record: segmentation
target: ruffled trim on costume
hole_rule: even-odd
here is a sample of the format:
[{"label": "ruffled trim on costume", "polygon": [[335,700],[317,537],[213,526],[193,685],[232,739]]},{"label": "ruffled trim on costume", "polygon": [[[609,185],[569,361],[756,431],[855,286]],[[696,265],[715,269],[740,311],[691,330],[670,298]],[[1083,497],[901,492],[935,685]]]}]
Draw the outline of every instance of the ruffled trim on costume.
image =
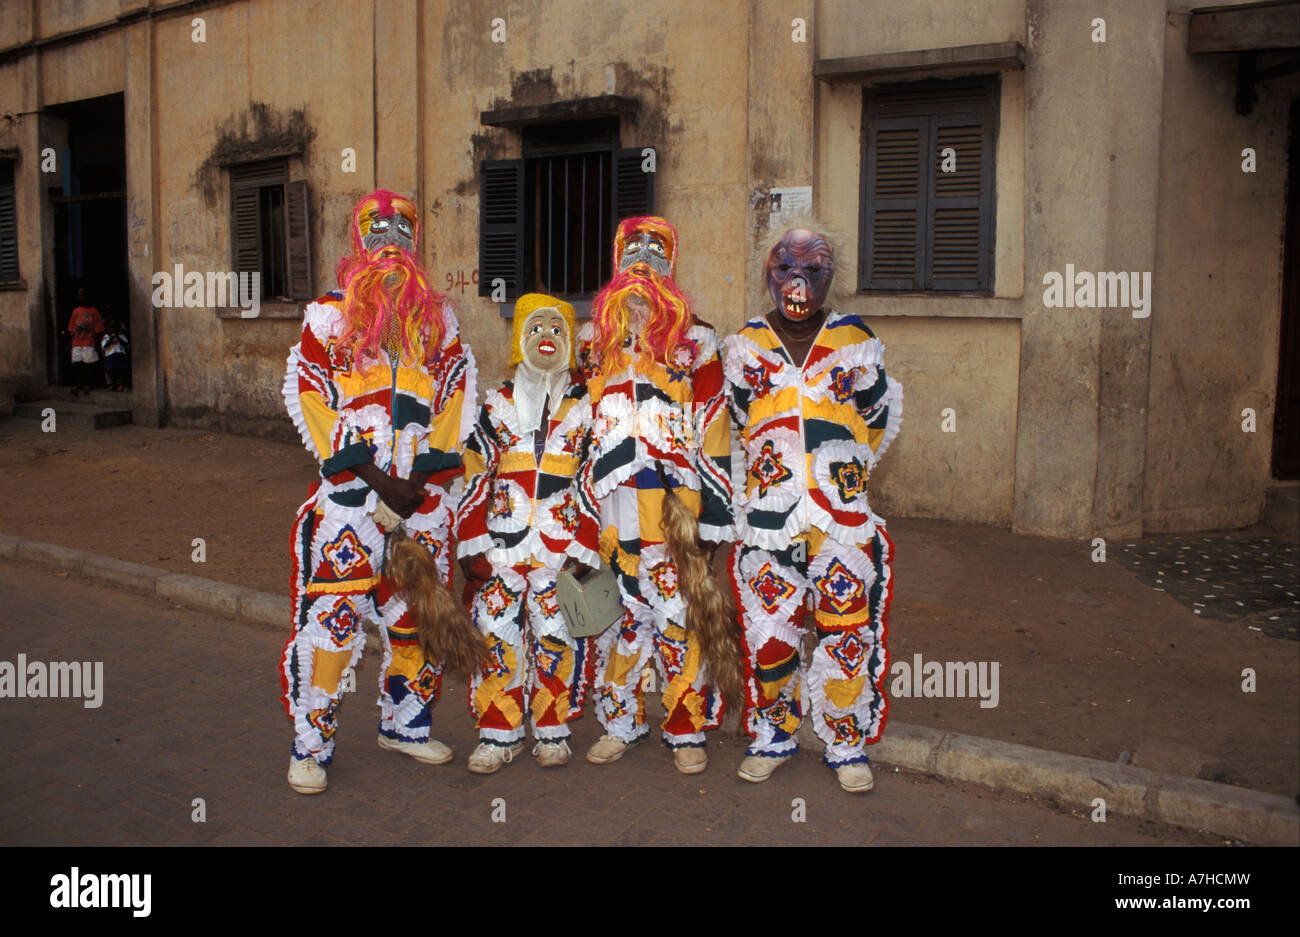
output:
[{"label": "ruffled trim on costume", "polygon": [[456,557],[461,558],[483,554],[493,547],[494,541],[490,534],[484,533],[469,539],[458,541]]},{"label": "ruffled trim on costume", "polygon": [[[766,348],[742,333],[728,336],[723,342],[724,353],[723,360],[724,375],[728,382],[738,387],[745,387],[757,393],[757,389],[745,377],[745,366],[760,355],[766,360],[770,360],[778,366],[772,373],[775,386],[781,386],[785,381],[775,379],[782,375],[785,370],[793,367],[778,350]],[[756,322],[751,322],[745,327],[756,326]]]},{"label": "ruffled trim on costume", "polygon": [[888,407],[888,415],[883,437],[877,449],[873,452],[872,467],[877,463],[897,435],[901,426],[901,407],[903,396],[901,384],[892,377],[887,377],[888,389],[884,396],[884,401]]},{"label": "ruffled trim on costume", "polygon": [[306,447],[316,458],[318,462],[322,461],[322,454],[317,451],[317,447],[308,427],[299,401],[298,372],[299,346],[295,345],[288,356],[286,373],[282,386],[282,392],[287,410],[296,429]]},{"label": "ruffled trim on costume", "polygon": [[789,547],[794,539],[807,531],[808,527],[803,521],[798,505],[791,511],[780,528],[757,527],[750,524],[745,516],[738,520],[736,526],[736,539],[746,545],[772,551],[784,550]]},{"label": "ruffled trim on costume", "polygon": [[851,525],[836,521],[828,512],[809,497],[807,502],[810,522],[808,527],[820,530],[830,539],[845,543],[859,543],[864,542],[874,536],[875,526],[869,509],[863,514],[861,524]]}]

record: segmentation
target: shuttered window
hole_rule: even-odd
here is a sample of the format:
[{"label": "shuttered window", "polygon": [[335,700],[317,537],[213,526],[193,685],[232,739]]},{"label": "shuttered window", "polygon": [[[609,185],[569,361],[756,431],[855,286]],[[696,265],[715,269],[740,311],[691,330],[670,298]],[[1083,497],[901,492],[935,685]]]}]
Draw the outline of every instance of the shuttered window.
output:
[{"label": "shuttered window", "polygon": [[235,272],[260,273],[262,299],[311,300],[314,296],[310,264],[310,221],[308,187],[305,180],[289,181],[288,160],[276,159],[230,167],[232,265]]},{"label": "shuttered window", "polygon": [[531,290],[574,299],[591,297],[612,275],[613,232],[622,218],[654,213],[654,173],[642,169],[655,154],[652,147],[592,149],[570,152],[551,152],[514,160],[489,160],[481,162],[479,281],[479,296],[492,296],[495,284],[503,282],[507,301]]},{"label": "shuttered window", "polygon": [[993,77],[952,81],[933,80],[869,88],[864,93],[859,290],[952,292],[991,292],[994,221],[993,165],[1000,81]]},{"label": "shuttered window", "polygon": [[0,283],[15,283],[21,280],[18,262],[18,250],[15,193],[15,182],[14,163],[6,159],[0,159]]}]

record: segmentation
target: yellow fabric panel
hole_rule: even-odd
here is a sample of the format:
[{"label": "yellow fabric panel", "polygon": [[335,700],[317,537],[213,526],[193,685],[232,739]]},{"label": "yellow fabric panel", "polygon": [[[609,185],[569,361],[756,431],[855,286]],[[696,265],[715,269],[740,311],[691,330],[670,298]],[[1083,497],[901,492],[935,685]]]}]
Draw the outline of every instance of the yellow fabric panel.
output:
[{"label": "yellow fabric panel", "polygon": [[306,424],[316,449],[322,461],[334,454],[332,437],[337,420],[337,413],[330,408],[319,393],[312,391],[305,391],[299,395],[299,403]]},{"label": "yellow fabric panel", "polygon": [[449,453],[459,453],[464,449],[458,438],[460,431],[465,395],[463,390],[459,389],[449,399],[443,411],[431,416],[432,428],[427,438],[430,448]]},{"label": "yellow fabric panel", "polygon": [[463,455],[464,471],[464,476],[467,481],[471,480],[486,471],[486,462],[482,454],[475,450],[467,449]]},{"label": "yellow fabric panel", "polygon": [[702,444],[702,449],[705,455],[715,460],[729,457],[731,450],[730,420],[725,408],[707,429]]},{"label": "yellow fabric panel", "polygon": [[408,393],[422,401],[428,401],[432,399],[434,393],[433,378],[431,374],[419,368],[404,366],[399,366],[397,373],[397,389]]},{"label": "yellow fabric panel", "polygon": [[824,694],[838,709],[847,709],[852,707],[860,696],[867,676],[863,674],[855,678],[847,680],[839,679],[828,679],[824,685]]},{"label": "yellow fabric panel", "polygon": [[424,664],[425,659],[421,648],[417,645],[411,646],[392,646],[392,659],[386,673],[390,676],[396,675],[411,679],[415,678]]},{"label": "yellow fabric panel", "polygon": [[[618,546],[618,535],[617,528],[611,525],[602,530],[599,537],[598,550],[600,556],[605,563],[612,566],[611,560]],[[623,570],[633,574],[635,572]]]},{"label": "yellow fabric panel", "polygon": [[[698,637],[695,632],[688,632],[678,626],[669,624],[664,630],[665,637],[681,641],[684,636],[687,646],[681,673],[667,682],[662,697],[662,704],[666,713],[671,713],[695,681],[699,673],[702,655]],[[694,700],[688,702],[687,707],[692,714],[692,725],[698,730],[703,724],[703,695],[697,693]]]},{"label": "yellow fabric panel", "polygon": [[502,454],[497,470],[499,474],[504,474],[533,471],[536,467],[535,460],[531,452],[521,451],[509,451]]},{"label": "yellow fabric panel", "polygon": [[499,646],[503,651],[503,662],[507,671],[500,674],[491,673],[484,676],[474,695],[474,704],[475,712],[480,715],[486,712],[490,706],[495,705],[512,729],[522,725],[522,712],[514,700],[506,691],[519,667],[516,656],[510,645],[493,635],[488,635],[487,639],[492,650]]},{"label": "yellow fabric panel", "polygon": [[[662,524],[664,493],[663,489],[647,489],[638,491],[637,499],[641,540],[645,543],[661,543],[665,541]],[[694,516],[698,518],[701,510],[701,496],[699,492],[685,487],[675,489],[676,495]]]},{"label": "yellow fabric panel", "polygon": [[344,582],[333,582],[309,583],[306,590],[307,595],[349,595],[368,592],[377,586],[381,577],[377,575],[366,579],[348,580]]},{"label": "yellow fabric panel", "polygon": [[637,654],[625,655],[618,652],[616,642],[615,647],[610,656],[603,682],[621,686],[625,685],[627,677],[637,662]]},{"label": "yellow fabric panel", "polygon": [[786,387],[772,392],[766,395],[752,399],[748,408],[749,416],[748,426],[751,427],[777,416],[785,416],[798,411],[800,403],[800,395],[797,387]]},{"label": "yellow fabric panel", "polygon": [[341,396],[345,399],[352,399],[377,390],[390,388],[392,383],[391,369],[385,364],[377,363],[364,371],[351,370],[345,373],[337,372],[333,374],[333,378],[339,389]]},{"label": "yellow fabric panel", "polygon": [[565,455],[554,453],[544,453],[539,467],[542,472],[559,478],[572,478],[576,475],[579,465],[578,455],[574,454]]},{"label": "yellow fabric panel", "polygon": [[874,452],[878,451],[880,445],[885,433],[885,428],[867,428],[867,443]]},{"label": "yellow fabric panel", "polygon": [[312,668],[312,685],[321,689],[332,696],[337,692],[342,673],[347,667],[351,659],[353,652],[349,650],[339,651],[330,651],[318,648],[314,650]]}]

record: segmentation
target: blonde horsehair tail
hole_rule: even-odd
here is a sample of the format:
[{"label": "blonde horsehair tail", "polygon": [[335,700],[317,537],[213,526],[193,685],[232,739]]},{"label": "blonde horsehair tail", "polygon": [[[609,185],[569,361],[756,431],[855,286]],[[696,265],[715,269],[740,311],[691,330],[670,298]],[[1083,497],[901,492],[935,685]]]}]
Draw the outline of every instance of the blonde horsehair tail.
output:
[{"label": "blonde horsehair tail", "polygon": [[664,488],[662,525],[668,550],[678,570],[678,581],[686,602],[686,628],[698,635],[703,655],[709,669],[709,678],[728,706],[738,705],[742,697],[743,677],[742,658],[737,611],[731,589],[720,587],[710,568],[708,552],[700,545],[698,519],[670,488]]},{"label": "blonde horsehair tail", "polygon": [[405,602],[416,623],[420,644],[426,658],[455,674],[466,677],[478,672],[487,663],[487,650],[482,634],[475,628],[465,607],[457,601],[442,579],[433,556],[425,547],[403,533],[395,533],[389,549],[385,573],[395,591]]}]

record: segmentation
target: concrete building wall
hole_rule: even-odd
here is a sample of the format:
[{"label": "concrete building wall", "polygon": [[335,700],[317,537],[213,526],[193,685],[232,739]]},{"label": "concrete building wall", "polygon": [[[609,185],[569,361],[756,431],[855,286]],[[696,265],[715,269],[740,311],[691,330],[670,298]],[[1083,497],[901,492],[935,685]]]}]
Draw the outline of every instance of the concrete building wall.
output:
[{"label": "concrete building wall", "polygon": [[[1186,55],[1187,17],[1171,13],[1166,32],[1164,99],[1160,146],[1159,219],[1154,278],[1160,303],[1152,319],[1151,388],[1143,504],[1144,528],[1154,531],[1246,526],[1258,520],[1270,474],[1280,326],[1282,253],[1290,102],[1300,95],[1300,76],[1288,76],[1260,84],[1254,112],[1244,117],[1235,113],[1236,55]],[[1243,148],[1255,150],[1256,172],[1242,172]],[[1256,431],[1243,432],[1243,409],[1255,410]]]}]

